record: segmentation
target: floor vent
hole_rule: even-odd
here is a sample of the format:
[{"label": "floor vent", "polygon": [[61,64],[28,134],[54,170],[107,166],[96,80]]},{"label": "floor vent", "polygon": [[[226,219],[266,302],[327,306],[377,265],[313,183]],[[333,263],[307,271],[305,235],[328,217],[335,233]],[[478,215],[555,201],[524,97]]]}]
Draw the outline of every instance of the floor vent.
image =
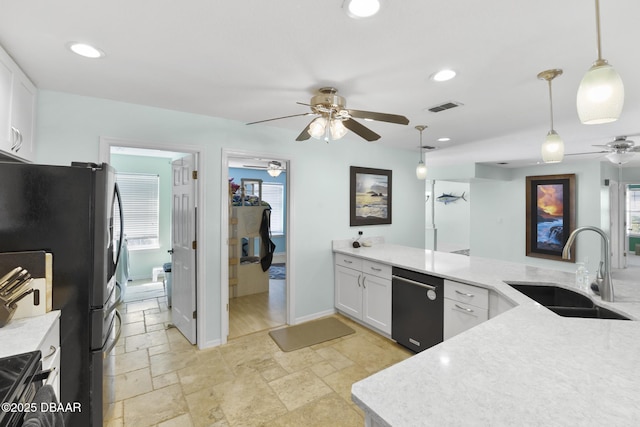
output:
[{"label": "floor vent", "polygon": [[458,107],[463,105],[462,103],[453,101],[449,101],[429,108],[427,110],[435,113],[447,110]]}]

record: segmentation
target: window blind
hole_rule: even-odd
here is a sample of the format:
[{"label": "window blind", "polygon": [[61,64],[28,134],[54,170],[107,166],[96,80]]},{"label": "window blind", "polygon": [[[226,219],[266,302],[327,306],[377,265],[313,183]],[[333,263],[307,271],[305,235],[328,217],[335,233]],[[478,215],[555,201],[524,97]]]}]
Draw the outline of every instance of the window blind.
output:
[{"label": "window blind", "polygon": [[284,186],[280,183],[263,183],[262,188],[262,199],[271,206],[271,232],[275,235],[284,235]]},{"label": "window blind", "polygon": [[[120,191],[122,199],[123,211],[124,233],[127,239],[129,250],[159,248],[159,176],[148,174],[117,173],[116,178]],[[118,229],[115,235],[119,235]]]}]

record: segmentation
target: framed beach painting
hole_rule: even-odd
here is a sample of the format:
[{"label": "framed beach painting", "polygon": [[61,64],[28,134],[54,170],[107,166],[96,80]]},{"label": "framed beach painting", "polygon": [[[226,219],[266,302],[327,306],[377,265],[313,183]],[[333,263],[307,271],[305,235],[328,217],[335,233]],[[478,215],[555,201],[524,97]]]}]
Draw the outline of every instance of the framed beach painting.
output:
[{"label": "framed beach painting", "polygon": [[389,170],[350,166],[350,225],[355,226],[384,224],[391,224],[392,220],[392,170]]},{"label": "framed beach painting", "polygon": [[575,250],[571,251],[571,260],[562,260],[562,250],[570,234],[575,228],[575,174],[560,175],[534,176],[526,177],[526,256],[551,259],[563,261],[575,262]]}]

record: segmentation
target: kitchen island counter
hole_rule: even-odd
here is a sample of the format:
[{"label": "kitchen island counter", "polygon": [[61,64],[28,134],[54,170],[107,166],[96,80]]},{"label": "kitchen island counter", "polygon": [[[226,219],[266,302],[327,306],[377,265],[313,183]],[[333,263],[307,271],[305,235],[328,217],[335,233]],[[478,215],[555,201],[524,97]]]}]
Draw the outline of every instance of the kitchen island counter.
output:
[{"label": "kitchen island counter", "polygon": [[[552,283],[575,290],[574,274],[565,272],[484,258],[446,253],[387,244],[356,248],[334,244],[334,253],[349,255],[489,288],[512,301],[515,307],[438,345],[352,385],[352,398],[365,412],[367,424],[374,426],[467,425],[582,425],[634,425],[640,417],[640,407],[637,403],[640,388],[640,322],[630,321],[560,317],[509,286],[505,282]],[[636,319],[640,319],[640,287],[631,282],[616,279],[614,274],[615,303],[607,303],[591,293],[590,298],[595,302]]]}]

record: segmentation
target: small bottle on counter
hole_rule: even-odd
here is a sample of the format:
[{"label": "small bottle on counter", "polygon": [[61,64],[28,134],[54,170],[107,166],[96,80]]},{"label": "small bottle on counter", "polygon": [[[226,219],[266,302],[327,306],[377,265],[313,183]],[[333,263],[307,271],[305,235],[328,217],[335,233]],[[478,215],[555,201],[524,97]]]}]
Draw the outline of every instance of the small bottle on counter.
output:
[{"label": "small bottle on counter", "polygon": [[576,277],[576,285],[581,289],[585,288],[585,286],[589,284],[584,282],[588,282],[588,274],[586,270],[585,263],[583,262],[576,262],[577,268],[575,273]]}]

